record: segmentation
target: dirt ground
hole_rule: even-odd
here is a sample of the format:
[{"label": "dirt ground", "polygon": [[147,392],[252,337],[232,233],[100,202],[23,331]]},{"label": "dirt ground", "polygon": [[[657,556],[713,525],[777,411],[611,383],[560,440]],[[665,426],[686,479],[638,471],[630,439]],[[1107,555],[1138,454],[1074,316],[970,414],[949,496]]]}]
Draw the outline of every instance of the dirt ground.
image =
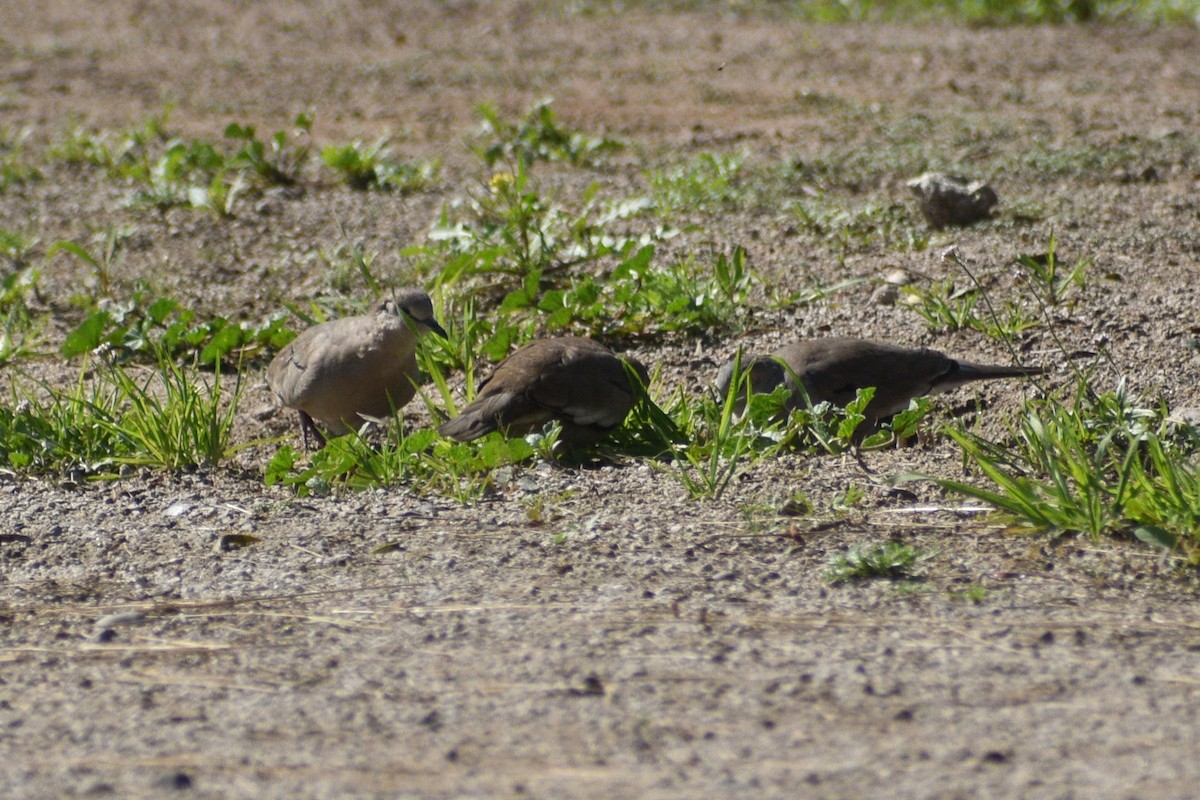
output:
[{"label": "dirt ground", "polygon": [[[216,474],[148,475],[98,484],[4,479],[0,491],[0,797],[599,797],[1190,798],[1200,783],[1200,635],[1196,580],[1137,542],[1015,536],[924,483],[900,495],[870,483],[852,459],[786,457],[754,469],[718,502],[690,500],[672,478],[639,462],[574,470],[541,463],[472,507],[395,489],[301,499],[260,479],[272,448],[250,448]],[[1181,409],[1200,405],[1196,127],[1200,117],[1200,33],[1187,29],[820,26],[747,10],[576,13],[539,3],[7,1],[0,13],[0,127],[28,131],[31,150],[75,123],[120,130],[173,102],[172,130],[213,139],[233,120],[272,131],[312,107],[321,143],[393,134],[405,156],[443,159],[442,187],[422,195],[357,194],[328,180],[224,222],[185,208],[162,213],[126,207],[127,189],[98,172],[47,163],[45,179],[0,192],[0,227],[51,241],[88,238],[111,223],[137,228],[118,281],[149,275],[187,306],[248,320],[328,290],[316,253],[339,242],[338,224],[400,275],[399,247],[421,241],[439,206],[481,175],[463,143],[484,100],[513,115],[549,95],[561,120],[631,145],[601,182],[638,186],[643,163],[721,147],[800,162],[871,143],[896,123],[924,118],[956,160],[1027,151],[1114,154],[1089,170],[989,174],[1008,208],[1035,203],[1041,213],[937,237],[925,251],[865,246],[839,258],[829,243],[789,232],[781,209],[746,210],[714,223],[708,239],[745,245],[756,268],[784,288],[890,270],[941,275],[940,250],[953,243],[973,263],[994,264],[1044,246],[1053,229],[1063,252],[1095,256],[1094,279],[1076,306],[1022,339],[1023,355],[1052,369],[1051,383],[1070,383],[1064,352],[1109,348],[1097,371]],[[932,336],[910,311],[866,302],[874,285],[763,319],[744,339],[754,346],[820,333],[872,336],[988,360],[1006,355],[977,333]],[[916,585],[880,581],[834,586],[821,579],[829,557],[852,544],[895,539],[930,552]],[[738,343],[685,340],[631,344],[638,356],[699,387]],[[962,475],[956,447],[943,442],[867,455],[877,472]],[[985,426],[1030,389],[1011,384],[958,392],[939,406],[945,414],[984,409]],[[79,263],[50,259],[45,278],[58,336],[76,321],[66,300],[86,277]],[[258,384],[246,396],[239,439],[286,433],[293,425]],[[867,495],[849,511],[789,519],[762,510],[801,490],[824,510],[851,484]],[[907,199],[898,173],[894,182],[838,188],[848,202]],[[24,367],[53,378],[77,374],[52,356]],[[225,551],[215,545],[228,532],[258,536],[254,546]]]}]

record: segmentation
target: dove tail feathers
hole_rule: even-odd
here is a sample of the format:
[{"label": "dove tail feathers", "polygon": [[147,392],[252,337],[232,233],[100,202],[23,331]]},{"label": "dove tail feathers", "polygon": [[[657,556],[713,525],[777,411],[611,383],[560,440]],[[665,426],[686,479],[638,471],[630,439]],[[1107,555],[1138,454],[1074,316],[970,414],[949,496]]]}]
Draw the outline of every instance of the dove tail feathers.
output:
[{"label": "dove tail feathers", "polygon": [[1044,368],[1032,366],[1013,366],[983,365],[959,361],[955,376],[963,382],[986,379],[1003,378],[1033,377],[1044,374]]}]

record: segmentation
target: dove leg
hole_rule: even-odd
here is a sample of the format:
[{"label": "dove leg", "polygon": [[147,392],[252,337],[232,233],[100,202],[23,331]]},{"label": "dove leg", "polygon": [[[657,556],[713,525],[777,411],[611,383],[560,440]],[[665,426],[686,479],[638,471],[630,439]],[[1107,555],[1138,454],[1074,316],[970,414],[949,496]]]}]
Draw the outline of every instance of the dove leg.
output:
[{"label": "dove leg", "polygon": [[317,449],[323,448],[326,444],[326,438],[317,427],[311,416],[306,412],[300,409],[299,413],[303,438],[304,448],[306,452],[310,450],[309,442],[311,437],[317,444]]}]

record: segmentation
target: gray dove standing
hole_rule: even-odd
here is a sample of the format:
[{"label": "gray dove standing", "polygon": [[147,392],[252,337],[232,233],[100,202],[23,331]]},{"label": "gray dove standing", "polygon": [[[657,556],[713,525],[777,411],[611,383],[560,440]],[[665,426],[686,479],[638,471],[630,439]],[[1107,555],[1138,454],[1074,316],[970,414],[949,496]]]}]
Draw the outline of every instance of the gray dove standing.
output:
[{"label": "gray dove standing", "polygon": [[[1027,377],[1042,374],[1043,370],[1037,367],[983,365],[954,359],[940,352],[927,349],[911,349],[859,339],[834,337],[801,341],[784,346],[769,356],[745,358],[742,363],[742,373],[749,371],[749,391],[766,394],[783,384],[792,392],[787,405],[788,410],[805,406],[801,385],[813,404],[828,402],[836,406],[844,406],[854,400],[859,389],[875,387],[875,394],[864,413],[873,428],[883,419],[905,409],[914,398],[952,389],[973,381],[1000,378]],[[723,397],[733,381],[733,362],[722,367],[717,380],[717,387]]]},{"label": "gray dove standing", "polygon": [[[539,429],[552,420],[558,420],[562,425],[559,441],[570,447],[591,445],[599,441],[620,425],[633,407],[639,388],[631,385],[624,362],[604,346],[585,338],[563,337],[531,341],[507,357],[479,387],[476,398],[455,417],[438,428],[441,435],[461,441],[471,441],[498,429],[508,437],[521,436]],[[636,361],[629,360],[644,384],[649,380],[645,368]]]},{"label": "gray dove standing", "polygon": [[374,313],[329,321],[307,329],[279,352],[268,368],[268,384],[284,405],[298,410],[306,450],[311,432],[320,447],[326,442],[314,419],[335,436],[357,428],[365,417],[387,417],[412,399],[419,374],[414,351],[418,337],[429,330],[445,337],[445,332],[434,318],[430,295],[418,289],[404,289],[377,304]]}]

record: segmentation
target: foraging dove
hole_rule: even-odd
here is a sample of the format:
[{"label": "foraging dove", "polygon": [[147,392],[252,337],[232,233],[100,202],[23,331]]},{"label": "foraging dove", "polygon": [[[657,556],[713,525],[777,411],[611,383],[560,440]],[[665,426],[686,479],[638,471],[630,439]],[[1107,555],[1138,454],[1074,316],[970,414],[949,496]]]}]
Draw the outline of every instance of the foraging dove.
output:
[{"label": "foraging dove", "polygon": [[[975,380],[1032,376],[1042,374],[1042,368],[982,365],[954,359],[937,351],[926,349],[911,350],[891,345],[850,338],[823,338],[792,343],[767,356],[743,359],[742,372],[749,372],[749,389],[756,393],[769,393],[782,384],[792,392],[787,404],[788,410],[804,406],[804,399],[796,383],[803,386],[812,404],[825,402],[842,407],[854,400],[858,389],[875,387],[875,394],[864,413],[870,425],[877,426],[879,421],[905,409],[913,398],[949,390]],[[733,362],[722,367],[717,379],[717,390],[724,396],[733,383]]]},{"label": "foraging dove", "polygon": [[387,417],[410,401],[415,393],[415,382],[419,376],[415,355],[416,341],[427,330],[446,335],[434,318],[430,296],[420,289],[405,289],[377,304],[373,314],[343,318],[323,323],[306,330],[279,352],[268,368],[268,384],[284,405],[298,410],[306,450],[310,432],[321,447],[326,440],[314,424],[314,418],[331,433],[341,434],[357,428],[365,417]]},{"label": "foraging dove", "polygon": [[[441,435],[461,441],[473,440],[499,429],[507,436],[522,436],[541,427],[551,420],[558,420],[562,426],[559,441],[570,447],[594,444],[619,426],[633,407],[638,389],[630,384],[623,361],[602,345],[586,338],[565,337],[531,341],[505,359],[481,385],[474,401],[461,410],[460,414],[438,428]],[[649,378],[643,365],[631,360],[631,364],[644,384]]]}]

